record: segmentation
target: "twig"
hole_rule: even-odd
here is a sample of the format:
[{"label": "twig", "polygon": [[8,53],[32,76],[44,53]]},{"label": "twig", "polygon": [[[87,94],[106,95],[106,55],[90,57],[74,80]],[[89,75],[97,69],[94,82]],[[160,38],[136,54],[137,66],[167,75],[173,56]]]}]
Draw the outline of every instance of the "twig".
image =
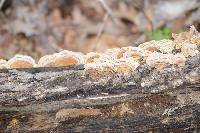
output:
[{"label": "twig", "polygon": [[98,0],[101,4],[102,6],[106,11],[109,15],[110,16],[114,18],[112,11],[105,1],[106,0]]},{"label": "twig", "polygon": [[107,21],[109,17],[109,14],[108,13],[104,16],[103,21],[103,22],[98,32],[96,37],[95,42],[96,46],[95,44],[93,50],[95,50],[97,45],[98,45],[100,38],[103,32]]},{"label": "twig", "polygon": [[0,10],[1,10],[5,1],[6,0],[1,0],[0,3]]},{"label": "twig", "polygon": [[106,14],[103,19],[103,22],[99,30],[97,35],[97,39],[100,38],[101,34],[103,33],[104,29],[105,26],[109,16],[110,15]]},{"label": "twig", "polygon": [[0,0],[0,20],[5,23],[8,23],[9,25],[9,23],[5,15],[2,11],[3,6],[6,0]]},{"label": "twig", "polygon": [[98,3],[99,1],[102,7],[103,7],[106,12],[106,14],[103,19],[103,22],[98,32],[96,37],[95,42],[94,48],[91,49],[95,50],[96,48],[96,47],[99,43],[100,38],[104,30],[104,28],[109,17],[111,18],[111,19],[114,23],[115,24],[117,25],[117,22],[114,16],[112,11],[105,1],[106,0],[98,0]]},{"label": "twig", "polygon": [[117,24],[117,22],[110,7],[109,7],[105,1],[106,0],[98,0],[101,4],[102,6],[109,16],[114,23]]},{"label": "twig", "polygon": [[150,30],[153,31],[154,27],[153,28],[153,23],[151,19],[147,13],[146,10],[149,5],[149,1],[148,0],[144,0],[144,3],[142,4],[144,4],[142,9],[142,13],[143,13],[147,20],[150,25],[151,30],[150,28]]},{"label": "twig", "polygon": [[[63,49],[58,46],[54,41],[55,40],[47,40],[50,41],[49,44],[50,47],[54,49],[52,50],[56,50],[54,51],[59,52],[63,50]],[[48,38],[51,39],[53,38]]]}]

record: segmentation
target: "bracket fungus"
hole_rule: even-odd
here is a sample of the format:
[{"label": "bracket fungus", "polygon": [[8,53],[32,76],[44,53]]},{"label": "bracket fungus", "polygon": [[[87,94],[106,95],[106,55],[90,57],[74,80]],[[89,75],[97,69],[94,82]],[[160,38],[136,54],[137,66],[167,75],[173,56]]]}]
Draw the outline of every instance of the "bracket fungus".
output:
[{"label": "bracket fungus", "polygon": [[[196,55],[199,53],[199,45],[200,35],[192,25],[189,32],[185,32],[178,34],[172,34],[174,40],[165,39],[157,41],[154,40],[140,44],[138,47],[127,46],[127,47],[109,49],[104,53],[91,52],[85,55],[81,53],[64,50],[58,53],[53,54],[44,56],[40,58],[37,64],[36,64],[34,59],[31,56],[17,55],[8,61],[0,59],[0,69],[11,68],[20,68],[43,67],[59,67],[73,65],[84,64],[85,69],[84,74],[95,78],[96,77],[109,75],[115,73],[120,73],[127,74],[132,72],[139,66],[144,63],[150,67],[155,68],[161,70],[169,65],[176,65],[180,66],[184,65],[187,59]],[[176,50],[179,49],[179,51]]]},{"label": "bracket fungus", "polygon": [[141,48],[152,52],[157,51],[161,51],[163,53],[172,53],[173,50],[175,46],[175,44],[172,40],[166,39],[162,39],[164,40],[158,40],[160,41],[151,40],[153,41],[143,43],[138,46],[139,47]]},{"label": "bracket fungus", "polygon": [[60,53],[56,53],[51,55],[46,55],[40,58],[40,60],[38,62],[38,66],[41,67],[58,67],[72,65],[78,64],[82,64],[84,61],[83,54],[77,52],[67,51],[69,50],[66,50],[62,51]]},{"label": "bracket fungus", "polygon": [[155,52],[154,52],[148,56],[146,61],[147,65],[151,66],[149,67],[154,67],[160,70],[162,69],[168,65],[172,64],[182,66],[180,65],[184,65],[186,60],[185,56],[181,54],[174,54],[176,55],[170,54],[166,54]]},{"label": "bracket fungus", "polygon": [[0,69],[4,69],[7,68],[7,61],[2,59],[0,59]]},{"label": "bracket fungus", "polygon": [[9,60],[8,59],[7,66],[9,68],[30,68],[35,66],[35,64],[36,66],[35,61],[32,57],[24,55],[15,55],[14,57]]},{"label": "bracket fungus", "polygon": [[84,61],[85,59],[84,63],[87,63],[85,64],[90,63],[91,63],[98,59],[99,57],[100,59],[101,53],[93,52],[89,52],[91,53],[87,53],[85,56],[85,57]]}]

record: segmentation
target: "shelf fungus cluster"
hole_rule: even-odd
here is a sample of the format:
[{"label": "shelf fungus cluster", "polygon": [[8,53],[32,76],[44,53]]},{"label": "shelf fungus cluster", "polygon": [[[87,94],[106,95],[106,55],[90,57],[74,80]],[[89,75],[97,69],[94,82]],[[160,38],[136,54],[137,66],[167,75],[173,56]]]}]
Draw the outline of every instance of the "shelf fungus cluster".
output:
[{"label": "shelf fungus cluster", "polygon": [[51,55],[46,55],[40,58],[37,64],[32,57],[23,55],[17,55],[7,61],[0,58],[0,69],[28,68],[37,67],[57,67],[73,65],[84,64],[84,74],[89,76],[93,78],[109,75],[116,73],[128,74],[136,70],[142,63],[146,63],[150,68],[154,68],[160,70],[164,69],[168,65],[174,65],[183,66],[188,58],[195,56],[199,53],[200,35],[192,25],[190,31],[172,35],[173,40],[164,39],[157,41],[154,40],[140,44],[138,47],[134,47],[130,46],[126,47],[109,49],[103,53],[91,52],[85,55],[81,53],[65,50]]},{"label": "shelf fungus cluster", "polygon": [[66,50],[63,51],[59,52],[61,53],[56,53],[52,55],[46,55],[40,58],[40,60],[38,62],[38,67],[59,67],[78,64],[83,64],[84,62],[84,55],[82,53],[74,52]]}]

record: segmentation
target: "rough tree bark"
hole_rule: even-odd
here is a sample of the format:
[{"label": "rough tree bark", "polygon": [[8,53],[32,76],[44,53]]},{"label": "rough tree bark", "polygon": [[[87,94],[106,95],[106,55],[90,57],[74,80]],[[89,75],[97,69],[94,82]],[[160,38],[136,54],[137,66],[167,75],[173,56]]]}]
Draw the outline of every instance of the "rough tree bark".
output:
[{"label": "rough tree bark", "polygon": [[117,73],[110,76],[93,79],[83,74],[84,69],[83,65],[58,68],[43,68],[21,69],[0,70],[0,132],[200,132],[200,56],[200,54],[189,59],[183,67],[171,65],[160,71],[150,68],[144,64],[139,67],[135,72],[128,75],[119,74]]}]

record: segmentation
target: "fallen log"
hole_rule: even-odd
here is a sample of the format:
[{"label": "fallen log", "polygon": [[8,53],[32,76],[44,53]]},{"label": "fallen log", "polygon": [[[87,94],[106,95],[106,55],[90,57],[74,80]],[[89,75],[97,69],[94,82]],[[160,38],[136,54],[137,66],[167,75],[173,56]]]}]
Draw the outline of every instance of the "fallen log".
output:
[{"label": "fallen log", "polygon": [[192,57],[187,60],[184,66],[169,65],[162,70],[158,70],[153,68],[148,67],[145,63],[141,64],[134,72],[128,75],[124,74],[115,73],[111,75],[94,79],[85,75],[83,65],[78,65],[66,67],[50,68],[31,68],[9,69],[0,69],[0,132],[199,132],[200,116],[200,58],[200,53],[196,56]]},{"label": "fallen log", "polygon": [[0,60],[0,132],[9,132],[13,133],[18,132],[56,132],[60,133],[67,132],[156,132],[200,132],[200,52],[199,54],[200,35],[192,25],[189,32],[184,32],[178,35],[173,34],[174,41],[170,40],[151,41],[141,44],[137,47],[126,47],[108,50],[106,53],[90,53],[86,55],[66,50],[55,54],[42,57],[37,64],[31,57],[22,55],[17,55],[8,61],[4,60]]}]

